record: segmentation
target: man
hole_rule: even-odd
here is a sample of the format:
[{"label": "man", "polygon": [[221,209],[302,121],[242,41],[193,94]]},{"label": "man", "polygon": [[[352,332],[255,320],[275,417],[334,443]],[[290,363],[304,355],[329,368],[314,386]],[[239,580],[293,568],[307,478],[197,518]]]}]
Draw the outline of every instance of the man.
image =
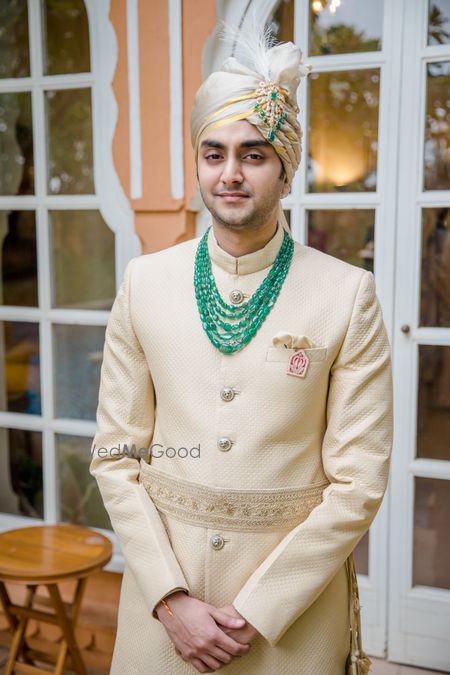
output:
[{"label": "man", "polygon": [[291,240],[279,201],[287,194],[300,158],[301,131],[297,121],[296,90],[304,71],[300,50],[290,43],[271,47],[257,38],[247,54],[248,67],[232,57],[200,87],[190,121],[200,189],[213,226],[200,238],[131,261],[113,307],[106,334],[92,466],[124,556],[125,564],[112,673],[171,675],[212,672],[226,666],[228,673],[323,675],[368,672],[370,662],[361,650],[357,606],[357,588],[351,553],[375,517],[386,488],[392,439],[392,391],[390,350],[372,274]]}]

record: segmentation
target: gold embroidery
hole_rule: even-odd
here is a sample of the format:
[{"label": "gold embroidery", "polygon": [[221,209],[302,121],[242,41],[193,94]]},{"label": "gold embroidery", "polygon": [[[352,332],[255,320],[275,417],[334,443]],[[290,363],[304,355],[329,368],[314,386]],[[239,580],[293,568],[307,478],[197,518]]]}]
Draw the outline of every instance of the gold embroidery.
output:
[{"label": "gold embroidery", "polygon": [[287,488],[260,490],[244,490],[217,488],[170,476],[142,461],[139,480],[153,501],[157,509],[180,520],[204,527],[221,527],[233,530],[258,531],[268,531],[283,528],[292,528],[306,519],[311,511],[322,502],[324,489],[329,485],[328,481],[321,484],[295,488]]}]

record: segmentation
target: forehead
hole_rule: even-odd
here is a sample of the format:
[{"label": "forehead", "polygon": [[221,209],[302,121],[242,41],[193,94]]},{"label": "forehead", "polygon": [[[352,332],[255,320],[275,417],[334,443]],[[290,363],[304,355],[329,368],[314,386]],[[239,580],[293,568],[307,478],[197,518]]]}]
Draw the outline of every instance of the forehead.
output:
[{"label": "forehead", "polygon": [[200,140],[200,145],[206,140],[220,143],[225,147],[230,147],[237,146],[248,141],[256,141],[263,142],[269,148],[273,149],[271,145],[263,136],[257,127],[246,120],[239,120],[233,122],[227,123],[211,130],[209,129],[205,130]]}]

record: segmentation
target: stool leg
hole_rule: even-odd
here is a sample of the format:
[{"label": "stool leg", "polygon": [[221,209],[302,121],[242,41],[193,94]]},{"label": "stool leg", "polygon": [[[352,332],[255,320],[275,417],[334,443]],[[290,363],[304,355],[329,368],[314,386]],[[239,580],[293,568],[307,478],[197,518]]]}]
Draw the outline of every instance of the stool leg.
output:
[{"label": "stool leg", "polygon": [[[19,620],[13,638],[7,663],[5,667],[4,675],[11,675],[14,673],[14,669],[17,659],[20,654],[25,633],[29,618],[30,617],[25,616]],[[32,604],[36,590],[36,586],[28,587],[25,601],[24,608],[29,609]]]},{"label": "stool leg", "polygon": [[17,619],[11,614],[10,610],[11,602],[5,583],[0,581],[0,601],[3,608],[3,611],[13,633],[17,627]]},{"label": "stool leg", "polygon": [[[71,656],[73,667],[77,675],[86,675],[86,670],[75,638],[74,629],[76,616],[69,618],[66,613],[58,588],[56,584],[48,584],[47,586],[59,624],[63,634],[64,641],[61,646],[57,661],[57,667],[55,671],[55,675],[62,675],[67,653],[68,649]],[[85,584],[85,580],[79,580],[77,585],[76,596],[73,605],[74,613],[80,607]]]}]

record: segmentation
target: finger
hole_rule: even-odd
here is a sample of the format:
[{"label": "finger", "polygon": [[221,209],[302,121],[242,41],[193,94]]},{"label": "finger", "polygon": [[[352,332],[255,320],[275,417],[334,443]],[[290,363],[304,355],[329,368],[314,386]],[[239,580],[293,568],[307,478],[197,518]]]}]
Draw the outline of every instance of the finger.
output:
[{"label": "finger", "polygon": [[[215,646],[210,652],[211,655],[219,661],[224,664],[229,664],[235,657],[218,646]],[[240,657],[240,655],[237,656]]]},{"label": "finger", "polygon": [[245,619],[241,618],[233,617],[226,613],[211,606],[210,613],[211,615],[217,623],[219,623],[230,628],[240,628],[244,626],[246,622]]},{"label": "finger", "polygon": [[221,668],[223,664],[215,658],[209,654],[203,654],[202,657],[202,661],[214,671],[215,671]]},{"label": "finger", "polygon": [[250,648],[250,645],[247,643],[241,643],[222,633],[216,641],[216,645],[232,655],[235,656],[246,654]]},{"label": "finger", "polygon": [[197,658],[193,658],[191,662],[194,667],[201,673],[209,673],[214,671],[208,667],[203,661]]}]

